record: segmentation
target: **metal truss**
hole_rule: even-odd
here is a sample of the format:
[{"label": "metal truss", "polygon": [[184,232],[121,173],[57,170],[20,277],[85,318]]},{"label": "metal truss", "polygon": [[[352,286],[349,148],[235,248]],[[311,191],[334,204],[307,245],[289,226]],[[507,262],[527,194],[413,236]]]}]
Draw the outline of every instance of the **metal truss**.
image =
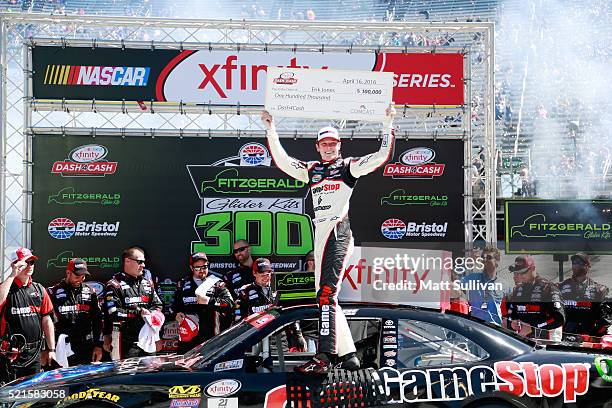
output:
[{"label": "metal truss", "polygon": [[[398,107],[396,135],[400,138],[463,139],[465,148],[465,185],[466,243],[481,239],[493,244],[497,237],[495,217],[495,160],[493,71],[494,63],[493,23],[358,22],[258,21],[233,21],[151,18],[43,15],[10,13],[0,15],[0,127],[2,162],[2,198],[0,202],[0,246],[4,251],[1,270],[5,271],[7,249],[30,243],[30,177],[31,157],[29,137],[40,133],[91,134],[107,134],[121,136],[149,136],[246,137],[263,135],[257,107],[199,105],[178,103],[130,103],[35,100],[31,97],[29,49],[38,44],[187,49],[290,49],[315,52],[460,52],[465,55],[466,103],[459,107]],[[310,136],[324,121],[284,118],[277,123],[280,135],[294,138]],[[380,136],[380,125],[349,121],[336,123],[350,138]],[[484,171],[472,175],[472,156],[482,148],[486,163]],[[21,228],[7,229],[7,222],[21,221]]]}]

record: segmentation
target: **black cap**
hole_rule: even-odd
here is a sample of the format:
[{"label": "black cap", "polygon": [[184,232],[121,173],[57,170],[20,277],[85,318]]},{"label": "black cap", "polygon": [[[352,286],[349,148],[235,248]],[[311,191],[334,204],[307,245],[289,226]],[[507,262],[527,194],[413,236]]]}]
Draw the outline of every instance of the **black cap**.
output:
[{"label": "black cap", "polygon": [[533,257],[527,255],[523,256],[519,256],[515,258],[515,264],[508,268],[511,272],[518,273],[525,273],[531,270],[535,270],[535,262]]},{"label": "black cap", "polygon": [[189,263],[191,267],[193,265],[195,261],[200,260],[204,260],[208,261],[207,255],[205,253],[201,252],[197,252],[190,255]]},{"label": "black cap", "polygon": [[574,259],[578,259],[582,260],[585,264],[586,266],[590,267],[591,265],[590,260],[590,256],[587,254],[583,252],[579,252],[571,256],[571,261],[574,261]]},{"label": "black cap", "polygon": [[253,267],[254,272],[273,271],[270,260],[266,258],[259,258],[254,262]]},{"label": "black cap", "polygon": [[74,258],[69,261],[67,268],[67,270],[79,276],[86,275],[90,276],[91,275],[88,271],[86,262],[82,259],[78,258]]}]

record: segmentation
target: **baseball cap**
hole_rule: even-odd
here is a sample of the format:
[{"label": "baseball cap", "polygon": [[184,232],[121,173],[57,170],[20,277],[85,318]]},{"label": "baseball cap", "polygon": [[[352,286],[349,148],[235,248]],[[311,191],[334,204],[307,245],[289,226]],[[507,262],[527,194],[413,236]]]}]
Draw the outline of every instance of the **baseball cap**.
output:
[{"label": "baseball cap", "polygon": [[90,276],[91,275],[88,271],[86,262],[82,259],[78,258],[74,258],[69,261],[67,266],[67,270],[79,276],[86,275]]},{"label": "baseball cap", "polygon": [[255,272],[272,271],[273,269],[270,260],[266,258],[259,258],[253,263],[254,267],[253,268]]},{"label": "baseball cap", "polygon": [[11,253],[11,263],[18,262],[16,261],[38,260],[38,257],[34,255],[30,249],[24,247],[20,247],[15,251]]},{"label": "baseball cap", "polygon": [[511,272],[523,274],[529,271],[535,269],[535,263],[534,259],[530,256],[519,256],[515,258],[515,264],[508,267]]},{"label": "baseball cap", "polygon": [[199,331],[199,324],[198,320],[199,320],[196,316],[188,315],[182,321],[178,328],[180,340],[182,342],[188,342],[194,339],[197,335]]},{"label": "baseball cap", "polygon": [[201,252],[197,252],[190,255],[189,263],[191,267],[197,260],[204,260],[208,261],[207,255],[205,253]]},{"label": "baseball cap", "polygon": [[340,141],[340,137],[337,129],[333,127],[329,126],[330,127],[325,127],[319,130],[317,138],[317,142],[321,141],[321,140],[330,138],[336,140],[336,141]]},{"label": "baseball cap", "polygon": [[587,266],[591,266],[590,260],[590,256],[587,254],[583,252],[579,252],[571,256],[571,261],[574,261],[574,259],[578,259],[582,260],[585,264]]}]

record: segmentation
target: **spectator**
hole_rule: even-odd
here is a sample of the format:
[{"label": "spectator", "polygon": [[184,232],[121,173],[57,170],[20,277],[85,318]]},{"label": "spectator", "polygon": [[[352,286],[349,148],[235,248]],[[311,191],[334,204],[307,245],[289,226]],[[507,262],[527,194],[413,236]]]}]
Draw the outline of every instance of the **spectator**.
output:
[{"label": "spectator", "polygon": [[493,246],[488,246],[483,249],[481,256],[484,262],[484,267],[482,272],[474,273],[465,276],[460,280],[464,284],[469,284],[469,282],[476,282],[478,289],[468,290],[468,296],[470,307],[470,315],[501,326],[501,312],[500,308],[503,296],[503,291],[495,289],[498,283],[497,270],[500,260],[500,254],[498,249]]},{"label": "spectator", "polygon": [[[153,311],[162,309],[162,303],[154,289],[153,283],[142,275],[145,267],[145,259],[143,250],[134,246],[123,251],[122,258],[123,272],[114,275],[112,279],[107,282],[105,293],[105,308],[106,320],[112,328],[112,344],[111,355],[113,360],[150,355],[137,345],[139,334],[145,323],[145,317]],[[104,329],[110,331],[110,327]]]},{"label": "spectator", "polygon": [[511,328],[521,335],[531,338],[555,340],[557,336],[554,330],[563,326],[565,319],[565,315],[561,296],[557,285],[537,275],[534,259],[530,256],[517,256],[514,265],[509,267],[510,271],[520,275],[521,284],[515,287],[508,299],[507,305],[508,309],[508,318]]},{"label": "spectator", "polygon": [[[72,366],[102,361],[102,344],[101,340],[102,328],[102,316],[98,302],[98,298],[94,290],[83,283],[86,277],[91,275],[88,271],[86,261],[77,258],[69,261],[65,278],[54,286],[48,289],[49,294],[54,307],[56,320],[55,325],[56,343],[58,349],[67,343],[74,354],[67,358],[67,365]],[[66,360],[58,362],[65,364]],[[58,341],[61,336],[62,341]]]},{"label": "spectator", "polygon": [[254,282],[252,271],[253,265],[253,260],[249,243],[244,240],[236,240],[233,246],[233,254],[238,263],[237,267],[226,274],[225,279],[226,285],[233,297],[236,298],[239,289],[244,286]]},{"label": "spectator", "polygon": [[[23,348],[19,354],[14,356],[0,355],[0,383],[5,383],[17,378],[38,373],[41,369],[41,363],[45,365],[55,359],[55,338],[53,322],[51,317],[53,306],[50,298],[45,288],[40,284],[32,281],[32,277],[37,256],[33,255],[30,249],[22,247],[11,253],[11,273],[0,285],[0,338],[8,340],[11,347]],[[46,339],[47,350],[41,353],[44,343]]]},{"label": "spectator", "polygon": [[[230,325],[234,303],[233,298],[222,279],[209,274],[209,262],[205,253],[199,252],[191,255],[189,259],[190,274],[179,281],[175,292],[173,309],[176,313],[176,320],[179,325],[179,333],[181,340],[178,347],[178,353],[183,354],[202,342],[209,339],[218,334]],[[205,298],[200,297],[195,291],[203,285],[207,289]]]},{"label": "spectator", "polygon": [[579,341],[583,340],[572,335],[592,336],[600,337],[605,334],[610,323],[605,317],[601,307],[608,295],[609,289],[605,286],[598,283],[587,276],[591,266],[590,257],[584,253],[577,253],[571,257],[572,265],[572,276],[561,283],[560,288],[566,316],[566,320],[563,329],[565,338],[572,341]]}]

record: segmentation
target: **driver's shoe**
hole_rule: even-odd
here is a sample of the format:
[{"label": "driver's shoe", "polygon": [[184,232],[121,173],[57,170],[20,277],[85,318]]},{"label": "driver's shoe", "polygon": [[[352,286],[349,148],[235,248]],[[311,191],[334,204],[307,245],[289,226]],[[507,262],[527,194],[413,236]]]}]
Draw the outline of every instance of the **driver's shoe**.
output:
[{"label": "driver's shoe", "polygon": [[306,363],[301,365],[294,368],[294,371],[300,373],[308,375],[324,375],[328,373],[332,370],[333,366],[328,356],[323,353],[321,353],[314,356],[311,360]]},{"label": "driver's shoe", "polygon": [[342,369],[350,371],[357,371],[360,367],[360,362],[355,353],[353,352],[340,357],[338,362],[334,368]]}]

